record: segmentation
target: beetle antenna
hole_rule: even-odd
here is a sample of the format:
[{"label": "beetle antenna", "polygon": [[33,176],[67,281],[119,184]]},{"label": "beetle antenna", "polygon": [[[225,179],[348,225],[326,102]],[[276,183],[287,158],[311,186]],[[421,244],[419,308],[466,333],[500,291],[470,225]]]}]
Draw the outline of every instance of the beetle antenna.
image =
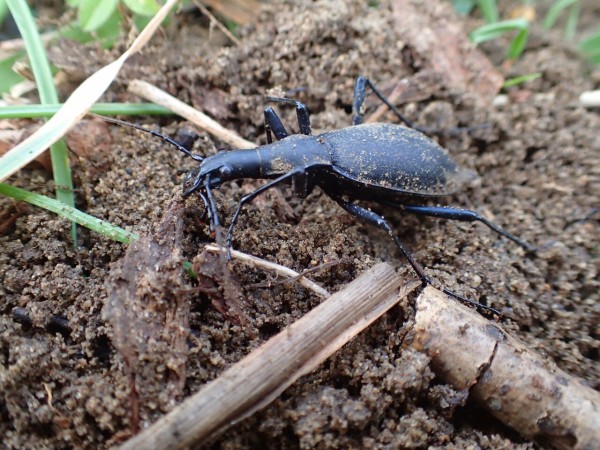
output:
[{"label": "beetle antenna", "polygon": [[186,148],[176,141],[166,136],[159,132],[144,127],[136,124],[120,120],[99,115],[93,114],[95,116],[99,117],[108,122],[136,129],[140,131],[146,132],[158,137],[168,143],[175,147],[187,156],[190,157],[196,161],[202,161],[204,158],[198,155],[194,155]]}]

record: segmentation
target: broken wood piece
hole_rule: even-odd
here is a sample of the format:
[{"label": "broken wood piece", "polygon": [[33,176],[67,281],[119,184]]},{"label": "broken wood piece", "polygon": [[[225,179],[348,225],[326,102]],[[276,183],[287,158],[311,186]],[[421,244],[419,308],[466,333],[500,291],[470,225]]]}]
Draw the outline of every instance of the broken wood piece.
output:
[{"label": "broken wood piece", "polygon": [[125,443],[120,449],[158,449],[196,447],[215,437],[219,433],[269,404],[300,377],[311,371],[410,292],[421,285],[420,281],[404,282],[390,265],[383,263],[372,268],[296,322],[279,333],[243,359],[229,368],[219,377],[148,428]]},{"label": "broken wood piece", "polygon": [[423,351],[431,358],[431,367],[443,380],[459,390],[468,390],[471,397],[494,416],[526,437],[543,445],[559,449],[580,450],[597,448],[600,441],[600,393],[585,385],[575,377],[561,370],[552,362],[531,351],[521,342],[507,334],[498,324],[491,322],[472,310],[452,300],[433,288],[427,287],[418,298],[412,346],[418,350]]}]

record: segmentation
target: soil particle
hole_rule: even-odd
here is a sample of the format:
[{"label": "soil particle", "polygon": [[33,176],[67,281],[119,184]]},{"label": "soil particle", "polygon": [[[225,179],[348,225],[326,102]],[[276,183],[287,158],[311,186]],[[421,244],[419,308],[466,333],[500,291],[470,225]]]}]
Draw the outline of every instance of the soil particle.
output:
[{"label": "soil particle", "polygon": [[[412,80],[411,87],[431,78],[432,91],[402,98],[401,111],[424,127],[488,125],[468,133],[436,137],[462,167],[476,171],[480,177],[445,203],[477,210],[506,229],[543,248],[535,258],[481,226],[404,216],[396,210],[370,205],[381,211],[432,277],[456,292],[504,311],[507,330],[595,388],[600,389],[599,224],[596,209],[600,198],[598,136],[600,115],[575,106],[578,93],[593,87],[578,57],[559,35],[533,29],[532,46],[503,76],[541,72],[543,77],[509,93],[509,104],[492,109],[421,70],[418,51],[395,28],[391,5],[386,0],[370,7],[363,3],[326,0],[308,3],[291,1],[262,9],[255,23],[240,29],[241,48],[222,47],[206,40],[207,32],[184,13],[119,75],[121,81],[142,77],[203,110],[206,101],[217,118],[249,139],[264,143],[262,111],[266,92],[276,88],[308,103],[315,134],[349,125],[354,79],[366,74],[388,94],[403,79]],[[109,270],[124,255],[125,247],[82,229],[76,248],[70,242],[67,222],[30,206],[0,238],[0,433],[11,448],[105,448],[126,438],[132,429],[132,374],[145,382],[140,389],[140,423],[144,427],[173,406],[173,402],[196,390],[321,301],[296,283],[285,283],[259,270],[234,263],[230,265],[245,300],[241,308],[248,325],[216,310],[211,293],[193,291],[199,284],[187,276],[179,262],[197,259],[205,242],[215,241],[198,198],[189,198],[181,213],[180,256],[167,264],[168,270],[130,296],[159,315],[167,324],[168,296],[189,309],[187,338],[173,354],[158,345],[129,367],[115,337],[115,323],[102,319],[101,310],[117,287]],[[224,433],[211,448],[403,448],[407,447],[524,449],[535,447],[469,404],[465,395],[437,382],[425,356],[402,347],[412,308],[407,303],[404,314],[396,307],[318,369],[291,387],[273,404]],[[234,248],[300,271],[325,265],[310,277],[333,292],[381,259],[405,267],[389,237],[354,220],[317,189],[302,201],[281,189],[294,214],[283,213],[278,194],[269,194],[243,211],[234,238]],[[155,231],[170,203],[181,194],[176,170],[194,166],[152,137],[111,126],[111,151],[73,159],[78,208],[140,234]],[[215,192],[221,216],[229,218],[239,198],[255,184],[237,180]],[[12,184],[49,195],[53,189],[45,173],[29,168],[11,179]],[[139,122],[174,137],[185,126],[147,118]],[[193,150],[205,156],[224,145],[202,133]],[[45,325],[52,316],[67,318],[70,334],[49,331]],[[297,132],[294,108],[278,108],[288,131]],[[495,67],[499,67],[506,47],[487,46]],[[160,395],[173,372],[182,379],[176,390]],[[132,98],[117,84],[105,98],[123,100]],[[87,50],[81,55],[109,61],[111,53]],[[31,325],[18,324],[12,317],[14,308],[31,319]],[[1,210],[12,207],[11,200],[0,199]],[[185,300],[174,294],[186,290]]]}]

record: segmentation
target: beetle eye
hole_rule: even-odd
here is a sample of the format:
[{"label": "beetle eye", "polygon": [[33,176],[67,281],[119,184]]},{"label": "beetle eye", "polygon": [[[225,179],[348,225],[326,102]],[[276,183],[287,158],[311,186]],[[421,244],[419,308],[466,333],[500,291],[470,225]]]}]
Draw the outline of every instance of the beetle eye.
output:
[{"label": "beetle eye", "polygon": [[230,166],[225,165],[219,168],[219,177],[222,179],[227,179],[231,176],[232,172],[232,170]]}]

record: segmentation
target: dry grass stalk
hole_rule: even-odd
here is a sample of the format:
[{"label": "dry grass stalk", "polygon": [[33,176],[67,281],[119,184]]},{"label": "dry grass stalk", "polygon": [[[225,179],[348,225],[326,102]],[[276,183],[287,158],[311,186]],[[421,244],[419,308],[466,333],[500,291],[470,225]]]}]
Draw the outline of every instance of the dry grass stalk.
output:
[{"label": "dry grass stalk", "polygon": [[[232,258],[245,263],[251,266],[260,268],[266,271],[274,272],[278,275],[293,279],[306,288],[312,291],[321,298],[327,298],[331,295],[329,292],[317,284],[306,278],[293,270],[286,267],[239,251],[231,250],[231,254]],[[205,246],[205,250],[215,253],[226,250],[215,244],[210,244]]]},{"label": "dry grass stalk", "polygon": [[155,86],[142,80],[132,80],[129,84],[129,91],[143,98],[165,107],[169,109],[178,115],[185,118],[199,127],[203,129],[217,138],[235,148],[255,148],[256,144],[242,138],[236,133],[225,128],[210,117],[188,105]]},{"label": "dry grass stalk", "polygon": [[297,379],[311,371],[410,292],[421,284],[417,280],[404,285],[391,266],[383,263],[372,268],[298,321],[284,330],[227,370],[219,377],[154,424],[124,444],[120,449],[157,449],[195,447],[206,442],[222,431],[270,403]]},{"label": "dry grass stalk", "polygon": [[199,0],[194,0],[194,4],[199,8],[201,12],[209,18],[211,24],[213,24],[223,32],[237,47],[241,47],[241,42],[230,32],[228,28],[221,23]]},{"label": "dry grass stalk", "polygon": [[596,448],[600,440],[600,393],[585,385],[576,378],[557,368],[555,364],[530,351],[524,344],[504,332],[499,325],[491,322],[457,302],[451,300],[435,289],[427,287],[417,300],[417,310],[415,320],[413,347],[426,353],[431,357],[432,367],[441,378],[459,390],[468,390],[472,398],[487,409],[490,413],[529,439],[536,440],[543,445],[560,449],[579,450]]},{"label": "dry grass stalk", "polygon": [[220,14],[230,20],[240,25],[244,25],[254,20],[257,16],[261,6],[259,2],[255,0],[202,0],[202,3],[212,8]]}]

